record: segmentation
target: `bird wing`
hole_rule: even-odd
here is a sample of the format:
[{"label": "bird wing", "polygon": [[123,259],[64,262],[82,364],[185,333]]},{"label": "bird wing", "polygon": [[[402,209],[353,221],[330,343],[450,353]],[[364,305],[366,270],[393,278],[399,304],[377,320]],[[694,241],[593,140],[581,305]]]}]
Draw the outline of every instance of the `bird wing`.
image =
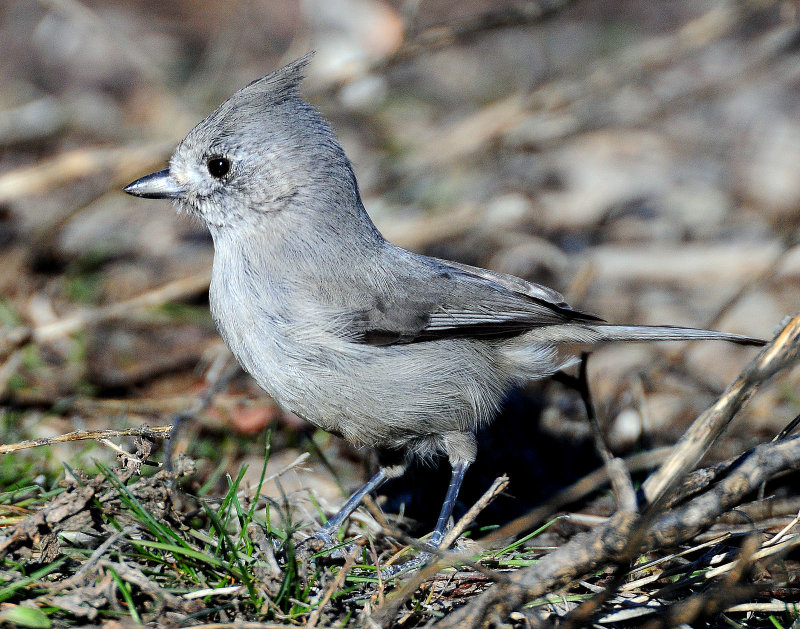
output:
[{"label": "bird wing", "polygon": [[346,334],[360,342],[377,345],[420,342],[448,338],[503,338],[518,335],[532,328],[569,322],[599,322],[599,317],[570,308],[556,291],[512,276],[457,263],[417,256],[415,261],[423,261],[425,266],[417,266],[416,271],[397,281],[404,290],[387,292],[376,303],[355,314],[347,326]]}]

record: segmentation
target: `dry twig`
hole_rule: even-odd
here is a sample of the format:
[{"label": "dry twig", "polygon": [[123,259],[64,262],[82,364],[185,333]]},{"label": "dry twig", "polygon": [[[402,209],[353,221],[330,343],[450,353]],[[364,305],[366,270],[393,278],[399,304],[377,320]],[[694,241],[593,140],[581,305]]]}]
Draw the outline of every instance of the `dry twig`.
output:
[{"label": "dry twig", "polygon": [[172,426],[151,427],[143,426],[138,428],[115,430],[110,429],[90,431],[82,430],[52,437],[24,441],[13,444],[0,444],[0,454],[7,454],[30,448],[45,446],[72,441],[89,440],[105,441],[111,438],[130,436],[134,436],[153,439],[169,439]]},{"label": "dry twig", "polygon": [[[437,558],[431,563],[415,573],[402,589],[387,602],[376,610],[373,616],[374,621],[380,625],[385,625],[395,616],[400,608],[417,590],[421,584],[431,579],[444,568],[460,563],[466,563],[490,579],[496,581],[503,581],[503,576],[472,561],[470,554],[431,548],[426,549]],[[448,533],[443,540],[443,547],[446,548],[453,543],[484,509],[507,487],[509,480],[507,476],[503,476],[496,479],[492,485]],[[424,544],[404,536],[400,536],[405,542],[418,547],[426,548]],[[397,532],[391,531],[386,532],[397,537]]]}]

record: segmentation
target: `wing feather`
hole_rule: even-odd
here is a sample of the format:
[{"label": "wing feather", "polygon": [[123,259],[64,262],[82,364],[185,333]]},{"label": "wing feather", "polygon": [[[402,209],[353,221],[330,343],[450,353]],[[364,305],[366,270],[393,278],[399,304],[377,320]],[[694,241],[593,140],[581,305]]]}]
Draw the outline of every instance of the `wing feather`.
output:
[{"label": "wing feather", "polygon": [[425,261],[425,267],[419,267],[396,283],[405,289],[384,297],[376,304],[356,314],[348,335],[360,342],[376,345],[422,342],[446,338],[503,338],[517,335],[533,328],[570,322],[597,322],[602,320],[594,315],[573,309],[565,303],[562,296],[554,290],[511,276],[466,265],[416,255],[413,261]]}]

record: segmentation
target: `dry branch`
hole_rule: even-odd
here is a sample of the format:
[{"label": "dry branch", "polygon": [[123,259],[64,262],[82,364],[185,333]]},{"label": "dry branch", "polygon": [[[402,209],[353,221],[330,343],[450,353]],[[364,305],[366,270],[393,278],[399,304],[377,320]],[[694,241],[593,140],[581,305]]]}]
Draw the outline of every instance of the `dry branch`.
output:
[{"label": "dry branch", "polygon": [[701,458],[738,411],[755,392],[760,384],[770,378],[778,371],[795,362],[800,351],[800,317],[796,316],[784,328],[769,346],[765,347],[726,390],[716,403],[700,415],[681,439],[666,462],[646,480],[641,489],[641,495],[649,506],[666,497],[668,493]]},{"label": "dry branch", "polygon": [[[605,466],[587,475],[570,486],[558,492],[545,503],[526,514],[510,522],[488,535],[483,541],[487,544],[517,536],[523,532],[534,528],[544,522],[560,509],[569,504],[577,502],[603,487],[609,481],[608,470]],[[622,459],[628,473],[639,472],[650,470],[664,461],[671,451],[672,447],[661,447],[655,449],[631,455]]]},{"label": "dry branch", "polygon": [[[463,608],[450,615],[437,625],[441,627],[486,626],[494,619],[500,620],[527,601],[541,596],[605,565],[629,561],[635,555],[658,548],[674,546],[690,539],[699,531],[710,526],[715,517],[737,505],[745,496],[774,475],[787,469],[800,470],[800,436],[778,444],[764,444],[757,447],[746,456],[737,470],[713,489],[679,509],[664,514],[650,523],[644,535],[637,535],[641,522],[639,514],[628,511],[619,511],[604,525],[577,536],[533,566],[512,575],[508,584],[490,589]],[[635,538],[642,540],[633,548],[629,548],[629,540]]]}]

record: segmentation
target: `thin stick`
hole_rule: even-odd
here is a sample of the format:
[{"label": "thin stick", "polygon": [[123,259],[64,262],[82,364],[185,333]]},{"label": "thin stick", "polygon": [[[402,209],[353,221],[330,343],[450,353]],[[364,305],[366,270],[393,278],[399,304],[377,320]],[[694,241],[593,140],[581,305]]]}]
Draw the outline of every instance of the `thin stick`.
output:
[{"label": "thin stick", "polygon": [[448,532],[443,539],[441,547],[448,548],[456,541],[486,507],[494,501],[507,487],[510,481],[508,476],[504,475],[497,478],[485,493],[481,497]]},{"label": "thin stick", "polygon": [[504,475],[496,479],[492,485],[448,533],[443,539],[442,548],[433,548],[392,531],[385,532],[400,538],[404,543],[417,542],[412,544],[437,557],[432,562],[421,569],[407,582],[399,592],[375,611],[374,618],[379,627],[387,625],[401,607],[418,589],[421,584],[432,578],[443,568],[451,566],[457,563],[465,563],[491,580],[503,582],[504,576],[471,560],[472,554],[455,552],[442,550],[453,543],[474,520],[480,512],[494,500],[507,486],[509,482],[508,477]]},{"label": "thin stick", "polygon": [[323,609],[330,600],[334,593],[340,589],[344,583],[346,577],[349,573],[362,549],[363,545],[357,545],[349,554],[346,559],[344,566],[338,572],[335,579],[326,590],[324,595],[318,607],[312,611],[306,624],[306,629],[313,629],[319,621]]},{"label": "thin stick", "polygon": [[676,445],[671,455],[657,471],[649,477],[641,487],[640,494],[649,506],[664,499],[685,473],[695,466],[742,406],[752,397],[759,385],[784,367],[795,361],[800,353],[800,315],[796,315],[783,329],[772,343],[764,348],[761,352],[726,390],[714,405],[701,414]]},{"label": "thin stick", "polygon": [[[793,548],[800,545],[800,538],[796,537],[792,537],[777,544],[765,547],[753,553],[750,559],[754,562],[776,554],[786,553]],[[708,571],[703,575],[706,580],[709,580],[720,575],[731,571],[735,566],[739,560],[737,560],[716,567]]]},{"label": "thin stick", "polygon": [[[483,538],[482,543],[489,544],[513,537],[540,524],[557,512],[564,505],[579,501],[586,496],[598,490],[608,482],[608,469],[604,466],[587,475],[556,494],[545,503],[526,514],[504,525]],[[629,472],[638,472],[651,469],[663,462],[673,448],[666,446],[628,456],[622,460]]]},{"label": "thin stick", "polygon": [[96,440],[100,441],[111,438],[130,436],[138,436],[146,438],[157,438],[168,439],[173,426],[146,427],[142,427],[118,430],[77,431],[53,437],[24,441],[13,444],[0,444],[0,454],[8,454],[24,449],[51,445],[57,443],[84,440]]},{"label": "thin stick", "polygon": [[22,167],[3,174],[0,178],[0,203],[8,203],[26,195],[43,193],[79,178],[94,175],[101,172],[110,172],[116,181],[124,181],[155,162],[172,148],[172,143],[163,141],[144,145],[134,145],[112,148],[101,147],[79,148],[58,154],[54,157],[31,166]]}]

